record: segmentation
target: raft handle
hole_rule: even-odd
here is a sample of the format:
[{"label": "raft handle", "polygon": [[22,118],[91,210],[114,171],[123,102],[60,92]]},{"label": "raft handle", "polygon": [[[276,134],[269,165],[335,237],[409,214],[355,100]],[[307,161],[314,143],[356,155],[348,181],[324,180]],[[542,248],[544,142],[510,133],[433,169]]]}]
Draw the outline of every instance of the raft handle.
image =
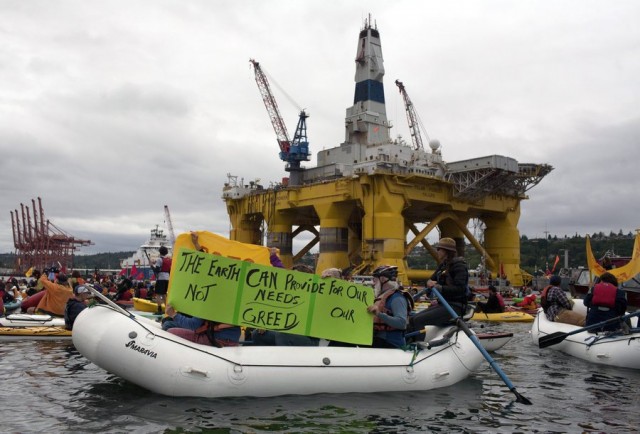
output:
[{"label": "raft handle", "polygon": [[186,370],[187,373],[196,374],[204,377],[208,377],[208,373],[205,371],[199,370],[191,367],[187,367]]}]

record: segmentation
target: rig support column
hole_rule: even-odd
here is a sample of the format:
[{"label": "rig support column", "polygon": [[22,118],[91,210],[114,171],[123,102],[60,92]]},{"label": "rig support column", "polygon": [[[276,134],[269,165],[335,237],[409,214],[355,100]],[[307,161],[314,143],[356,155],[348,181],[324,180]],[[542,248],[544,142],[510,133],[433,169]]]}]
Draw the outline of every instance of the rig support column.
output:
[{"label": "rig support column", "polygon": [[499,277],[502,272],[511,278],[511,285],[515,286],[519,286],[523,284],[522,273],[520,269],[520,240],[519,231],[517,225],[520,215],[520,208],[518,204],[518,208],[512,208],[512,211],[506,213],[503,218],[492,217],[484,218],[486,226],[484,237],[487,253],[492,256],[495,262],[496,269],[491,270],[493,275]]},{"label": "rig support column", "polygon": [[262,214],[243,214],[241,211],[228,206],[228,212],[232,228],[230,231],[230,239],[246,243],[258,245],[262,245],[262,238],[261,227],[263,220]]},{"label": "rig support column", "polygon": [[393,191],[391,179],[380,177],[370,177],[366,179],[362,179],[364,214],[362,229],[363,233],[363,258],[373,264],[372,267],[383,264],[398,266],[399,274],[399,280],[403,283],[407,282],[404,248],[407,230],[406,230],[402,213],[406,203],[404,196],[400,193]]},{"label": "rig support column", "polygon": [[267,243],[268,247],[275,247],[279,249],[279,256],[285,267],[290,268],[293,266],[293,254],[292,243],[293,239],[292,234],[292,217],[280,212],[276,212],[273,216],[273,220],[269,226],[267,237]]},{"label": "rig support column", "polygon": [[456,244],[457,251],[459,256],[465,256],[465,237],[463,231],[459,227],[452,219],[447,219],[438,224],[442,237],[449,237],[455,240]]},{"label": "rig support column", "polygon": [[350,266],[349,253],[349,235],[348,222],[354,207],[354,203],[344,202],[333,202],[335,203],[314,204],[314,208],[320,220],[320,237],[319,256],[315,272],[319,273],[326,268],[337,268],[344,269]]}]

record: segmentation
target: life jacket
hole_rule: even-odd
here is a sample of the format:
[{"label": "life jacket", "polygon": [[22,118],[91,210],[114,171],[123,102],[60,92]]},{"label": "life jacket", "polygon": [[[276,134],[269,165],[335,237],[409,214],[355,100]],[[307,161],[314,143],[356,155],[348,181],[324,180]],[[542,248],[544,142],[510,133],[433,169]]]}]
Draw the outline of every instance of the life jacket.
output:
[{"label": "life jacket", "polygon": [[69,313],[69,303],[67,302],[66,306],[65,304],[64,315],[65,329],[70,330],[71,330],[71,323]]},{"label": "life jacket", "polygon": [[162,263],[160,268],[160,272],[162,272],[169,273],[171,269],[172,261],[173,260],[169,257],[162,257]]},{"label": "life jacket", "polygon": [[504,299],[500,293],[496,293],[496,297],[498,300],[499,306],[504,309],[505,305]]},{"label": "life jacket", "polygon": [[523,298],[522,302],[515,304],[518,306],[527,309],[533,309],[537,308],[536,301],[535,303],[536,297],[534,293]]},{"label": "life jacket", "polygon": [[540,304],[543,309],[544,312],[546,312],[548,308],[549,305],[547,300],[547,296],[548,290],[553,286],[549,285],[543,289],[543,290],[540,297]]},{"label": "life jacket", "polygon": [[607,282],[599,282],[594,286],[593,290],[592,305],[595,307],[607,307],[612,309],[615,308],[615,303],[617,291],[617,287]]},{"label": "life jacket", "polygon": [[216,342],[215,336],[215,332],[225,329],[232,328],[237,326],[229,324],[221,323],[205,320],[202,325],[195,330],[195,333],[199,335],[205,334],[210,341],[213,346],[219,346]]},{"label": "life jacket", "polygon": [[[455,264],[462,263],[467,266],[466,262],[463,257],[456,257],[446,263],[441,263],[436,271],[437,282],[446,286],[454,286],[454,281],[451,275],[451,270]],[[466,307],[467,302],[473,300],[474,295],[473,294],[467,280],[465,287],[464,295],[460,297],[456,297],[456,299],[448,300],[450,302],[459,303]]]},{"label": "life jacket", "polygon": [[[387,308],[386,304],[390,297],[397,293],[399,293],[404,296],[407,301],[407,316],[410,314],[414,307],[414,301],[412,296],[407,292],[399,288],[398,289],[385,291],[382,296],[375,300],[374,304],[377,306],[379,311],[391,316],[393,316],[391,310]],[[374,330],[379,331],[389,331],[400,330],[386,324],[383,320],[376,316],[374,318]]]}]

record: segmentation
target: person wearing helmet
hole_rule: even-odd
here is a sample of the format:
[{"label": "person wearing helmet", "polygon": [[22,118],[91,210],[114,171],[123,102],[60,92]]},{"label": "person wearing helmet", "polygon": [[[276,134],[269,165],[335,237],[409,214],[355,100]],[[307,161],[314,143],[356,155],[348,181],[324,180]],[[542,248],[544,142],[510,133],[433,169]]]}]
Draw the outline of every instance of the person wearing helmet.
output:
[{"label": "person wearing helmet", "polygon": [[373,305],[369,306],[366,310],[374,315],[374,331],[372,347],[381,348],[400,348],[405,344],[404,333],[407,327],[408,320],[408,316],[412,308],[408,299],[396,281],[397,277],[398,271],[396,266],[390,266],[384,265],[376,268],[372,273],[375,293],[376,298]]},{"label": "person wearing helmet", "polygon": [[[452,238],[444,237],[435,245],[439,264],[434,273],[427,282],[427,294],[434,286],[453,309],[460,315],[464,315],[467,303],[467,289],[469,278],[468,267],[463,257],[458,256],[456,242]],[[427,325],[442,325],[448,323],[452,318],[446,307],[440,304],[435,304],[411,317],[411,330],[421,330]]]}]

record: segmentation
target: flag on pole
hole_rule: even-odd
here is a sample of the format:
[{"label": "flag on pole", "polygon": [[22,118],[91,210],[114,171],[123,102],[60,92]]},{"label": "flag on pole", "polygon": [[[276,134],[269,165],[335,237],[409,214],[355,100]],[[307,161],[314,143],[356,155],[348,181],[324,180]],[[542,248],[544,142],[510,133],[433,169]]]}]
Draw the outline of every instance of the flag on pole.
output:
[{"label": "flag on pole", "polygon": [[554,264],[551,271],[552,273],[554,272],[556,267],[559,262],[560,259],[558,255],[556,255],[554,262]]}]

